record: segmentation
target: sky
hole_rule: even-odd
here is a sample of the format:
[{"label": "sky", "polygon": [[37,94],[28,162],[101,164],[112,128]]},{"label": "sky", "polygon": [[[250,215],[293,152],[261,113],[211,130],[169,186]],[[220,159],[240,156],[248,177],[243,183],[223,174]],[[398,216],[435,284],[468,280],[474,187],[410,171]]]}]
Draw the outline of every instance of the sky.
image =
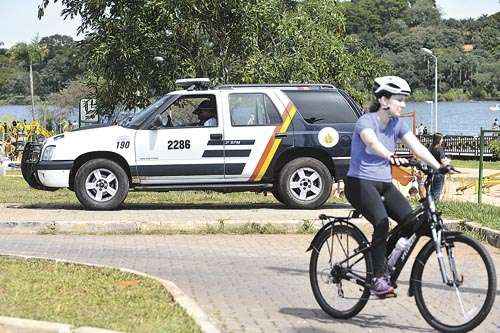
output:
[{"label": "sky", "polygon": [[[76,35],[76,30],[80,22],[79,18],[65,20],[60,16],[61,8],[60,1],[50,4],[47,9],[44,17],[39,21],[37,17],[37,8],[41,0],[0,0],[0,42],[4,43],[3,47],[10,47],[19,42],[30,42],[37,34],[41,37],[49,36],[55,34],[62,34],[71,36],[76,40],[84,38]],[[500,5],[499,0],[436,0],[437,4],[445,18],[456,18],[458,19],[471,17],[476,18],[484,14],[490,15],[500,11]]]}]

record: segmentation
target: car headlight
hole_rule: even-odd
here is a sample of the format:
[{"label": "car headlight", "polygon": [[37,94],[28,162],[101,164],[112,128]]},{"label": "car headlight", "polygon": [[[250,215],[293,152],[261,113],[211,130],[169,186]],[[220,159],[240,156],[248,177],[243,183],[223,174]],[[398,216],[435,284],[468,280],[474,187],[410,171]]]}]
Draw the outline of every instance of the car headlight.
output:
[{"label": "car headlight", "polygon": [[53,153],[55,150],[56,146],[52,145],[51,145],[49,146],[48,146],[44,149],[41,160],[44,161],[49,161],[52,159]]}]

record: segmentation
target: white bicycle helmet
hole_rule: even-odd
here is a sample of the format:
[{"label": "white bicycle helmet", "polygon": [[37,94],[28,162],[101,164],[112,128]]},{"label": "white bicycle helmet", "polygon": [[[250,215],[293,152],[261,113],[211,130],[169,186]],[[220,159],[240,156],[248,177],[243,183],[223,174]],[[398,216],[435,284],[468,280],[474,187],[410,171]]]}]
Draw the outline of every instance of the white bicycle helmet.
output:
[{"label": "white bicycle helmet", "polygon": [[375,84],[373,90],[375,96],[379,97],[387,94],[390,95],[403,95],[407,96],[411,94],[411,89],[407,81],[397,76],[385,76],[383,77],[379,77],[375,79]]}]

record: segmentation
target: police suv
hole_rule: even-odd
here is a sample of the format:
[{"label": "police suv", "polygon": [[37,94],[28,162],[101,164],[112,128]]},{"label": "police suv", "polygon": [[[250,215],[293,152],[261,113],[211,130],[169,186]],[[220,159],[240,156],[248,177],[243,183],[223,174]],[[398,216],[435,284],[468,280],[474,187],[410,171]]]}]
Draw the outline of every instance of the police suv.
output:
[{"label": "police suv", "polygon": [[328,84],[226,85],[209,88],[209,79],[186,79],[176,81],[185,89],[167,94],[139,113],[115,126],[91,126],[51,137],[42,144],[29,143],[24,150],[21,167],[24,178],[32,188],[50,191],[66,187],[74,191],[78,199],[87,210],[112,210],[121,205],[130,189],[142,191],[211,190],[224,192],[245,191],[272,192],[276,199],[291,208],[319,208],[330,196],[333,181],[343,178],[347,172],[353,128],[362,110],[347,93]]}]

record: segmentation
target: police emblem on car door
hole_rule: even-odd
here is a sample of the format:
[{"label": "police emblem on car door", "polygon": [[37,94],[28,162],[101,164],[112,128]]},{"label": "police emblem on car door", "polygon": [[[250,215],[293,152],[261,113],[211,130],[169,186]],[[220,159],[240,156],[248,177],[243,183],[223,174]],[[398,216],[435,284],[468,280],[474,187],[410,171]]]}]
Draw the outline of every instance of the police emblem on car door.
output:
[{"label": "police emblem on car door", "polygon": [[207,152],[207,147],[210,140],[223,140],[223,129],[218,111],[218,102],[215,94],[188,94],[180,97],[164,110],[158,113],[154,122],[149,128],[138,131],[136,135],[136,159],[138,166],[138,171],[142,184],[161,184],[211,182],[222,181],[224,177],[224,161],[223,150],[214,157]]}]

